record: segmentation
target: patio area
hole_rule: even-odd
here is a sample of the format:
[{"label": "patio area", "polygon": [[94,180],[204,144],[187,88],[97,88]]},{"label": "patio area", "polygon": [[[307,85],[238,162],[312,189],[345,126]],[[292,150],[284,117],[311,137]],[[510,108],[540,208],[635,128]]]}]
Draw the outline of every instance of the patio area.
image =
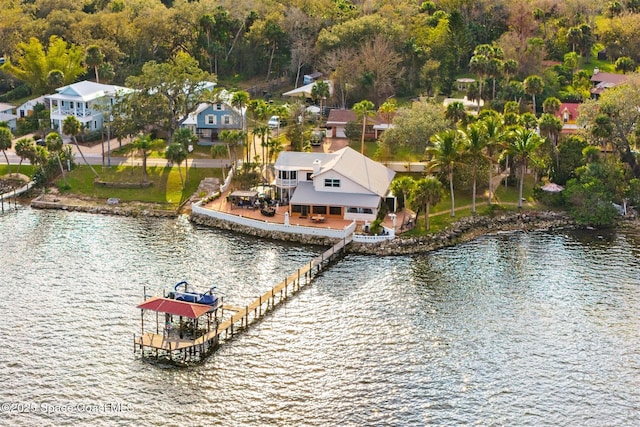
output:
[{"label": "patio area", "polygon": [[[230,192],[225,192],[218,198],[201,206],[204,208],[214,210],[246,218],[262,221],[269,223],[285,224],[285,215],[288,211],[289,206],[273,206],[275,213],[273,216],[267,216],[261,213],[259,208],[247,206],[239,207],[231,203],[228,199]],[[324,215],[320,218],[314,215],[311,215],[305,218],[301,218],[296,216],[289,217],[289,224],[299,226],[336,229],[343,229],[351,224],[353,221]],[[387,215],[383,224],[386,228],[393,228],[393,218]],[[399,212],[395,230],[399,233],[401,225],[400,222],[401,215]],[[363,232],[364,222],[358,222],[356,232]]]}]

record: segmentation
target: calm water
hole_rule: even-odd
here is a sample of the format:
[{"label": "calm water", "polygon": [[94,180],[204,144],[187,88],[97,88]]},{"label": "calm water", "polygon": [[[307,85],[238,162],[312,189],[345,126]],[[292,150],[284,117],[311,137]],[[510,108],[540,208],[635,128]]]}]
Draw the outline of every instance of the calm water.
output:
[{"label": "calm water", "polygon": [[531,233],[493,236],[423,256],[379,258],[350,255],[322,275],[312,285],[239,338],[225,345],[202,365],[182,369],[152,365],[133,357],[132,336],[139,331],[139,304],[145,285],[152,294],[185,279],[204,288],[216,284],[228,303],[241,306],[320,252],[320,248],[286,245],[192,226],[187,220],[152,220],[21,209],[0,215],[2,282],[0,294],[1,425],[336,425],[528,425],[611,426],[640,425],[640,235],[628,232],[596,235]]}]

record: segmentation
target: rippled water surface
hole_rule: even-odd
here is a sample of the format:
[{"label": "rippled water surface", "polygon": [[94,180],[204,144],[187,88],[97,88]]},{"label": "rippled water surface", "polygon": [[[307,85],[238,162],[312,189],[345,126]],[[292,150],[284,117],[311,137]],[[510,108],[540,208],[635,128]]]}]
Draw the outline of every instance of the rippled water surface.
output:
[{"label": "rippled water surface", "polygon": [[537,233],[487,236],[471,243],[421,256],[380,258],[350,255],[318,277],[315,283],[235,340],[223,346],[203,364],[186,368],[150,365],[133,356],[132,337],[139,331],[140,313],[135,307],[144,293],[158,293],[184,278],[205,288],[215,284],[231,305],[243,305],[319,253],[321,248],[282,244],[193,226],[186,219],[168,220],[124,218],[21,208],[0,216],[2,283],[0,290],[1,425],[357,425],[562,425],[599,426],[640,425],[640,233],[630,231],[592,234]]}]

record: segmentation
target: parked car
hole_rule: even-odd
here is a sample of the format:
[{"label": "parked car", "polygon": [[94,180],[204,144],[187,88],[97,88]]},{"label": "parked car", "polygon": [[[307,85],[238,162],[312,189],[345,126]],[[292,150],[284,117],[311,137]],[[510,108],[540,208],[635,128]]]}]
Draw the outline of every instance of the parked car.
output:
[{"label": "parked car", "polygon": [[41,146],[45,146],[45,141],[42,139],[36,139],[35,142],[36,145]]},{"label": "parked car", "polygon": [[280,125],[280,120],[279,116],[273,116],[269,119],[268,123],[268,127],[272,129],[278,128]]},{"label": "parked car", "polygon": [[315,130],[311,132],[310,141],[311,139],[311,145],[314,146],[318,146],[322,144],[324,137],[324,131]]}]

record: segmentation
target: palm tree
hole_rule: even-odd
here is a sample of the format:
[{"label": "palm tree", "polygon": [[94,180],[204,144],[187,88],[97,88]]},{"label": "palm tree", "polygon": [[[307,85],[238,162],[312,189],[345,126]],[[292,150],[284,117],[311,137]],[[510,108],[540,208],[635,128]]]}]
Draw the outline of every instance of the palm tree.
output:
[{"label": "palm tree", "polygon": [[523,81],[524,87],[524,91],[532,97],[533,105],[533,112],[535,115],[537,110],[536,105],[536,95],[541,94],[544,88],[544,84],[543,79],[536,75],[530,75]]},{"label": "palm tree", "polygon": [[361,154],[364,154],[364,143],[367,117],[373,117],[375,113],[374,112],[375,105],[370,101],[365,99],[357,103],[353,106],[353,110],[357,115],[360,120],[362,120],[361,150]]},{"label": "palm tree", "polygon": [[425,230],[429,230],[430,226],[429,221],[430,207],[439,203],[442,197],[443,187],[439,180],[432,176],[428,176],[417,181],[413,190],[411,200],[412,206],[425,208]]},{"label": "palm tree", "polygon": [[392,181],[391,185],[391,189],[394,194],[402,193],[403,197],[403,216],[401,224],[404,224],[405,220],[406,213],[406,209],[408,206],[408,197],[415,185],[415,181],[412,177],[404,175]]},{"label": "palm tree", "polygon": [[[198,142],[198,137],[188,128],[178,128],[174,133],[173,138],[173,142],[181,144],[185,150],[188,156],[189,152],[193,150],[193,146]],[[186,167],[186,180],[188,181],[189,174],[188,157],[185,159]]]},{"label": "palm tree", "polygon": [[68,184],[65,173],[60,156],[63,148],[63,141],[60,135],[56,132],[51,132],[46,136],[45,140],[45,144],[49,152],[55,154],[58,161],[59,167],[66,187]]},{"label": "palm tree", "polygon": [[551,114],[547,113],[543,113],[540,119],[538,124],[540,131],[541,135],[545,135],[552,143],[555,158],[556,162],[556,168],[559,168],[559,158],[557,146],[559,134],[563,127],[562,122],[558,118]]},{"label": "palm tree", "polygon": [[[227,148],[228,155],[234,165],[237,160],[237,155],[235,155],[235,141],[237,141],[237,131],[235,131],[226,129],[220,132],[220,139],[226,144]],[[233,141],[234,145],[234,155],[232,156],[231,150],[230,146]]]},{"label": "palm tree", "polygon": [[513,155],[514,162],[520,164],[520,175],[519,192],[518,207],[522,208],[522,202],[523,184],[528,162],[534,154],[535,150],[541,145],[542,140],[534,131],[520,127],[511,132],[509,140],[508,152]]},{"label": "palm tree", "polygon": [[253,130],[253,134],[258,136],[260,138],[262,151],[262,156],[261,154],[263,168],[266,162],[265,153],[265,148],[267,147],[267,143],[266,139],[270,132],[269,126],[262,124],[256,126]]},{"label": "palm tree", "polygon": [[96,79],[96,83],[99,83],[99,68],[102,64],[104,60],[104,56],[101,51],[99,46],[95,45],[90,45],[87,49],[85,59],[85,65],[88,67],[93,68],[95,73]]},{"label": "palm tree", "polygon": [[315,102],[320,104],[320,116],[322,121],[323,113],[323,101],[330,97],[330,89],[329,84],[325,81],[321,80],[314,83],[311,92],[311,96],[314,101]]},{"label": "palm tree", "polygon": [[624,57],[619,57],[615,62],[615,67],[616,71],[620,71],[624,74],[634,71],[636,67],[634,60],[631,57],[627,56],[622,56]]},{"label": "palm tree", "polygon": [[446,109],[445,113],[445,117],[449,120],[455,125],[459,122],[466,123],[468,115],[467,114],[463,103],[459,101],[456,101],[449,104]]},{"label": "palm tree", "polygon": [[20,160],[16,173],[18,174],[22,163],[26,159],[30,159],[35,157],[35,144],[32,138],[22,138],[15,142],[15,151]]},{"label": "palm tree", "polygon": [[386,101],[378,108],[378,112],[384,119],[388,129],[394,116],[397,111],[398,107],[397,102],[392,99],[387,101]]},{"label": "palm tree", "polygon": [[149,152],[154,144],[151,138],[151,135],[139,135],[131,144],[131,148],[139,151],[142,155],[143,160],[142,164],[143,172],[143,182],[148,182],[147,163],[147,159]]},{"label": "palm tree", "polygon": [[555,116],[559,111],[561,107],[562,103],[561,102],[558,98],[554,97],[549,97],[544,100],[542,105],[543,107],[543,111],[544,113],[548,113]]},{"label": "palm tree", "polygon": [[8,157],[5,150],[9,150],[12,146],[13,135],[11,131],[8,126],[0,126],[0,151],[2,151],[5,157],[8,167],[9,174],[11,174],[10,161],[9,163]]},{"label": "palm tree", "polygon": [[476,214],[476,198],[477,172],[478,162],[482,156],[483,151],[487,145],[486,129],[482,123],[469,125],[464,133],[465,148],[466,153],[469,155],[472,166],[472,214]]},{"label": "palm tree", "polygon": [[180,177],[183,191],[185,186],[184,180],[181,171],[181,163],[185,160],[187,156],[186,151],[182,145],[178,143],[171,143],[167,148],[165,152],[165,158],[170,162],[178,165],[178,169]]},{"label": "palm tree", "polygon": [[[231,105],[235,108],[240,112],[241,120],[241,127],[243,134],[243,136],[247,136],[246,130],[246,126],[245,113],[244,109],[250,101],[250,96],[248,92],[244,91],[237,91],[232,94],[231,100]],[[247,162],[249,162],[249,152],[247,152]]]},{"label": "palm tree", "polygon": [[454,188],[453,179],[454,167],[460,160],[461,154],[464,148],[464,143],[460,131],[449,129],[433,136],[431,142],[434,144],[426,149],[426,154],[430,156],[429,167],[430,171],[438,167],[440,171],[447,173],[450,187],[451,205],[451,217],[455,217],[455,211]]},{"label": "palm tree", "polygon": [[499,143],[502,133],[502,122],[499,116],[497,114],[488,116],[483,119],[484,128],[486,133],[486,157],[489,161],[489,186],[488,205],[492,205],[493,191],[493,163],[499,147]]},{"label": "palm tree", "polygon": [[81,124],[75,116],[71,115],[65,118],[62,129],[63,133],[69,135],[72,139],[85,164],[89,167],[96,177],[99,177],[99,175],[95,170],[88,162],[85,157],[77,141],[76,137],[80,132],[81,128]]}]

